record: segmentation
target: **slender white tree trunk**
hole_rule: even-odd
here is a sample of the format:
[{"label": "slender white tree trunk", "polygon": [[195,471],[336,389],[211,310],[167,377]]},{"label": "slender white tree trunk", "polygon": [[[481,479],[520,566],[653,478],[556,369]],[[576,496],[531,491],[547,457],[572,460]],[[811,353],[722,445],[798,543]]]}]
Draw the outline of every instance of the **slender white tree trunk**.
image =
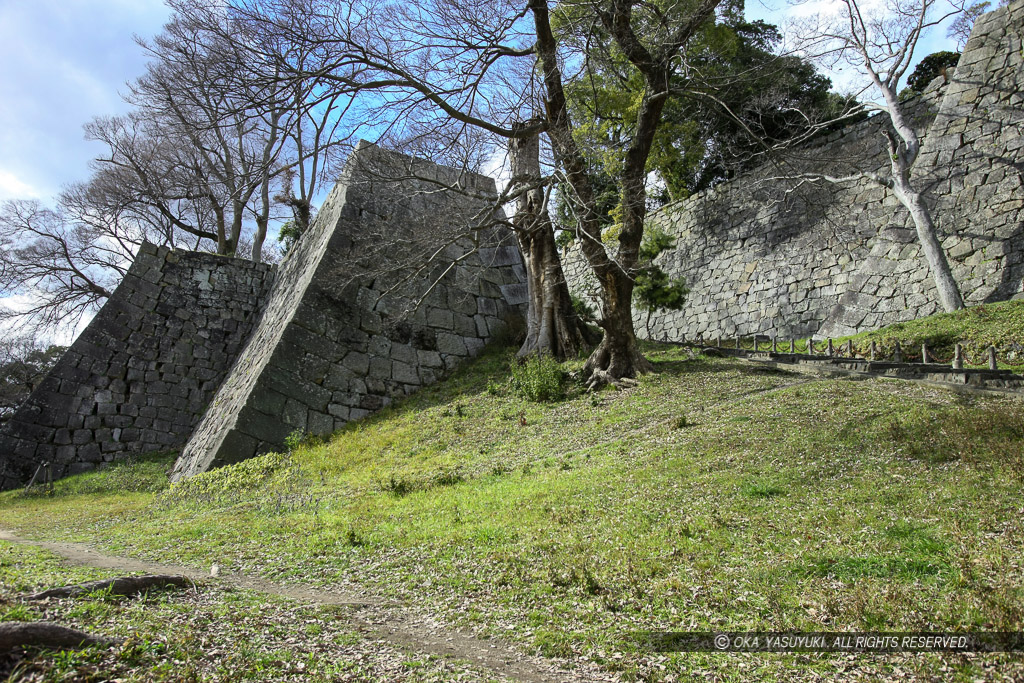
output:
[{"label": "slender white tree trunk", "polygon": [[938,238],[937,231],[930,212],[920,193],[915,190],[910,180],[910,164],[906,157],[916,158],[917,144],[912,147],[909,154],[899,149],[894,138],[890,137],[890,154],[894,194],[911,215],[923,253],[937,289],[940,304],[947,313],[965,308],[963,298],[953,275],[944,250]]}]

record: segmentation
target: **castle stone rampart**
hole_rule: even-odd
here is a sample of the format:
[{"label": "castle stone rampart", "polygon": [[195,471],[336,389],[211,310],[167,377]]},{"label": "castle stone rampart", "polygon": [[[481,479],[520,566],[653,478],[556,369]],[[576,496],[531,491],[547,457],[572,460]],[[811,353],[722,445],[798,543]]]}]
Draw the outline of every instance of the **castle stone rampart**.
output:
[{"label": "castle stone rampart", "polygon": [[[509,316],[522,316],[524,269],[509,232],[491,226],[496,194],[493,180],[387,152],[367,143],[361,143],[310,229],[283,262],[264,317],[175,466],[172,478],[180,478],[281,447],[291,433],[326,435],[445,375],[504,330]],[[420,260],[406,261],[405,246],[436,232],[433,250],[442,249],[447,255],[434,267],[403,282],[406,274],[396,272],[395,263],[415,269]],[[459,236],[466,227],[482,223],[481,229]]]},{"label": "castle stone rampart", "polygon": [[25,484],[40,464],[49,462],[55,477],[87,471],[103,463],[133,454],[181,447],[187,440],[250,335],[274,277],[274,267],[209,254],[176,251],[143,243],[136,259],[108,301],[37,388],[0,431],[0,490]]},{"label": "castle stone rampart", "polygon": [[[837,336],[939,312],[935,289],[907,212],[887,190],[865,179],[836,185],[795,182],[792,178],[806,171],[842,175],[855,170],[888,172],[883,136],[884,115],[876,115],[796,151],[783,163],[774,163],[652,214],[648,223],[677,238],[676,248],[663,253],[657,261],[672,276],[683,276],[691,290],[684,310],[651,316],[651,337],[674,340],[701,335]],[[1020,0],[980,18],[948,85],[940,77],[910,107],[926,132],[914,175],[924,182],[954,274],[969,305],[1020,296],[1024,268],[1024,57],[1021,46],[1024,3]],[[591,296],[595,286],[578,250],[571,250],[565,258],[571,290]],[[645,319],[637,314],[637,333],[646,337]]]}]

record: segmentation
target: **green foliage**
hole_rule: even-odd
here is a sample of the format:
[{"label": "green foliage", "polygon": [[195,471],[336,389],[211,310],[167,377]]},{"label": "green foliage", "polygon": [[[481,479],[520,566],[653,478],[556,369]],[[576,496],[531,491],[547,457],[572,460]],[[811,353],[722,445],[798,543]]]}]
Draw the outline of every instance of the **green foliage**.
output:
[{"label": "green foliage", "polygon": [[639,309],[651,313],[660,310],[679,310],[683,308],[688,291],[683,278],[670,278],[659,266],[650,265],[640,270],[635,279],[635,285],[633,295],[634,301]]},{"label": "green foliage", "polygon": [[[569,248],[573,244],[575,237],[574,231],[567,229],[560,229],[555,238],[556,246],[563,251]],[[563,226],[568,225],[568,221],[564,221],[561,223]]]},{"label": "green foliage", "polygon": [[282,252],[286,254],[291,250],[302,234],[302,231],[294,220],[289,220],[280,226],[278,234],[278,241],[282,246]]},{"label": "green foliage", "polygon": [[290,454],[271,452],[241,462],[211,470],[188,478],[174,484],[162,495],[163,500],[170,502],[235,499],[241,494],[259,490],[295,466]]},{"label": "green foliage", "polygon": [[664,251],[673,248],[675,241],[669,234],[657,228],[652,228],[645,231],[645,235],[640,247],[639,254],[642,261],[652,261]]},{"label": "green foliage", "polygon": [[660,229],[647,229],[640,250],[640,256],[643,264],[636,275],[633,296],[634,302],[639,309],[647,313],[648,322],[652,313],[659,310],[679,310],[684,306],[686,297],[689,291],[683,278],[671,278],[658,266],[651,263],[661,252],[674,247],[675,239]]},{"label": "green foliage", "polygon": [[592,322],[596,320],[596,312],[592,305],[591,305],[575,294],[570,295],[573,309],[577,316],[583,321],[587,323]]},{"label": "green foliage", "polygon": [[921,93],[936,78],[941,75],[945,75],[947,69],[957,65],[961,56],[959,52],[940,51],[930,54],[922,59],[907,80],[907,86],[912,92]]},{"label": "green foliage", "polygon": [[[651,198],[660,202],[678,200],[705,189],[754,163],[766,144],[774,144],[805,130],[807,118],[822,122],[849,108],[851,101],[831,94],[829,79],[817,73],[812,63],[796,56],[779,57],[775,50],[782,38],[775,26],[760,21],[744,22],[741,6],[724,6],[717,19],[706,24],[687,48],[687,77],[679,76],[665,105],[647,166],[664,181],[664,194]],[[609,195],[607,189],[615,186],[623,165],[623,156],[642,101],[643,77],[614,47],[606,52],[588,46],[588,77],[566,85],[577,126],[576,138],[591,165],[591,176],[601,206],[599,212],[609,228],[615,225],[614,210],[619,201],[618,189]],[[566,3],[559,7],[557,27],[571,43],[574,26],[593,24],[582,16],[588,11],[582,3]],[[668,19],[673,12],[689,11],[683,2],[658,7]],[[563,225],[569,225],[567,212],[559,211],[558,218]],[[651,42],[658,35],[656,27],[651,27]],[[614,235],[602,235],[606,242],[614,239]]]},{"label": "green foliage", "polygon": [[565,393],[563,385],[564,373],[560,363],[550,355],[537,354],[521,359],[514,359],[510,365],[511,374],[510,384],[517,393],[528,401],[539,402],[557,401],[565,397]]}]

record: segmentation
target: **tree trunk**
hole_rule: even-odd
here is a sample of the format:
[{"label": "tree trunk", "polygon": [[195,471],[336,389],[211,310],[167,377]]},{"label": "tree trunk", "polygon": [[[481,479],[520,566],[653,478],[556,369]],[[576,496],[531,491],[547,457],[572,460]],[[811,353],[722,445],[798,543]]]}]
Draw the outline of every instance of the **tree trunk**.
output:
[{"label": "tree trunk", "polygon": [[517,355],[521,357],[536,353],[549,354],[560,360],[576,357],[590,340],[591,332],[578,317],[572,306],[570,294],[563,273],[551,223],[547,221],[539,228],[529,232],[524,231],[516,234],[526,267],[528,292],[527,331],[526,338]]},{"label": "tree trunk", "polygon": [[639,351],[633,325],[631,299],[634,282],[626,274],[619,271],[609,271],[602,280],[603,300],[603,317],[601,324],[605,332],[601,342],[585,363],[582,373],[590,388],[594,388],[610,383],[616,386],[629,386],[638,374],[654,371],[653,366]]},{"label": "tree trunk", "polygon": [[890,137],[890,148],[894,193],[897,198],[908,210],[914,223],[925,260],[931,272],[937,291],[940,303],[946,312],[951,312],[965,308],[961,293],[953,275],[944,251],[938,238],[936,229],[929,210],[921,195],[912,187],[909,177],[909,165],[904,159],[894,141]]},{"label": "tree trunk", "polygon": [[534,135],[510,140],[509,148],[512,170],[512,183],[517,186],[517,206],[513,226],[526,268],[528,292],[527,330],[526,339],[518,353],[519,358],[536,353],[549,354],[560,360],[576,357],[589,340],[590,332],[574,311],[555,240],[553,226],[545,205],[545,194],[541,182],[539,158],[539,137]]},{"label": "tree trunk", "polygon": [[910,172],[919,155],[921,144],[917,131],[907,118],[892,81],[882,82],[869,60],[865,64],[876,85],[882,91],[890,120],[896,133],[903,142],[902,150],[893,132],[886,132],[889,148],[893,187],[896,197],[908,210],[913,220],[926,262],[936,285],[940,303],[947,313],[965,308],[962,297],[940,242],[929,210],[918,191],[913,188],[910,178]]},{"label": "tree trunk", "polygon": [[94,581],[75,585],[51,589],[28,596],[27,600],[42,600],[54,598],[75,597],[96,592],[107,591],[112,595],[133,595],[153,589],[163,589],[171,587],[183,588],[193,586],[194,582],[183,576],[163,575],[144,575],[146,576],[123,577],[107,580]]}]

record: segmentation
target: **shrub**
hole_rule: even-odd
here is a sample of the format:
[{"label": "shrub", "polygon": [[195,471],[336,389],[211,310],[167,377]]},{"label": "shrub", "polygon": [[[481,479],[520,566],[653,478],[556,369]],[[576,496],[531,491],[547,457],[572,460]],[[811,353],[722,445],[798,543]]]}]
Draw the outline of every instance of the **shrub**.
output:
[{"label": "shrub", "polygon": [[548,355],[532,355],[524,359],[513,360],[511,364],[511,375],[510,384],[515,391],[525,399],[535,402],[555,401],[564,398],[563,380],[564,376],[561,366],[556,359]]},{"label": "shrub", "polygon": [[577,316],[583,321],[589,323],[596,321],[597,318],[595,310],[590,304],[575,294],[571,294],[571,299],[572,307]]}]

